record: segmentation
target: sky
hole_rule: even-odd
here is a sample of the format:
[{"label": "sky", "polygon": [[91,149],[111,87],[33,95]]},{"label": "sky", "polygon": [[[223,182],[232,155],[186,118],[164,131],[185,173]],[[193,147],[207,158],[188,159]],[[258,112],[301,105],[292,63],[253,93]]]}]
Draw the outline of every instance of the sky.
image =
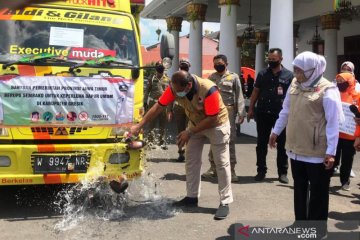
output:
[{"label": "sky", "polygon": [[[158,36],[155,31],[159,28],[161,30],[161,34],[167,31],[167,28],[166,21],[161,19],[157,20],[156,20],[141,18],[140,21],[141,43],[143,45],[147,46],[155,44],[158,42]],[[219,23],[214,23],[204,22],[203,25],[203,33],[207,30],[213,31],[217,31],[221,28]],[[190,23],[184,20],[183,19],[182,26],[182,31],[180,32],[180,36],[188,35],[190,27]],[[145,3],[147,5],[153,0],[146,0]]]}]

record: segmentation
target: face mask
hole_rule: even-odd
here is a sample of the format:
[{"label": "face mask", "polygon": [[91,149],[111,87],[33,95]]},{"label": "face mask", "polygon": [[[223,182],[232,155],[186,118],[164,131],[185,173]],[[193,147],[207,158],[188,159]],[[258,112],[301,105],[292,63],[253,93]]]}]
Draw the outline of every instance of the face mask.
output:
[{"label": "face mask", "polygon": [[310,78],[313,74],[315,70],[316,69],[311,69],[300,73],[298,72],[294,72],[294,76],[297,80],[299,83],[303,83],[309,80]]},{"label": "face mask", "polygon": [[223,72],[225,69],[226,68],[225,65],[221,64],[216,64],[218,65],[214,65],[214,69],[218,72]]},{"label": "face mask", "polygon": [[349,87],[349,83],[348,82],[344,82],[342,83],[337,83],[337,86],[340,92],[345,92],[348,87]]},{"label": "face mask", "polygon": [[156,67],[156,71],[161,74],[164,72],[164,66],[160,65],[159,65],[157,66]]},{"label": "face mask", "polygon": [[180,92],[176,92],[177,97],[178,97],[182,98],[186,96],[188,92],[184,91]]},{"label": "face mask", "polygon": [[188,72],[189,71],[189,67],[187,66],[180,66],[180,68],[179,66],[180,70],[187,71]]},{"label": "face mask", "polygon": [[269,67],[273,69],[278,67],[280,65],[280,61],[268,61],[268,63]]},{"label": "face mask", "polygon": [[315,67],[314,69],[310,69],[306,71],[304,71],[304,75],[307,80],[310,79],[310,78],[313,74],[315,70]]},{"label": "face mask", "polygon": [[308,80],[305,76],[304,73],[294,73],[294,77],[296,78],[299,83],[303,83],[307,81]]}]

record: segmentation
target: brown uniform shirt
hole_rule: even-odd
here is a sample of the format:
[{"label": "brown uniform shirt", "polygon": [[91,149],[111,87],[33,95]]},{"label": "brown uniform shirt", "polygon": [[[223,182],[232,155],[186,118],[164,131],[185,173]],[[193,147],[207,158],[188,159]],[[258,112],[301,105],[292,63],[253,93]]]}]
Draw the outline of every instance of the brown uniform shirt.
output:
[{"label": "brown uniform shirt", "polygon": [[160,79],[159,79],[156,74],[155,74],[148,83],[146,89],[144,98],[144,102],[147,103],[148,103],[149,100],[152,100],[156,102],[163,93],[164,91],[168,86],[170,82],[170,81],[169,77],[165,74],[164,73]]},{"label": "brown uniform shirt", "polygon": [[217,72],[212,73],[209,77],[209,79],[213,81],[218,87],[220,91],[221,96],[225,105],[228,106],[234,106],[236,110],[234,111],[236,112],[238,116],[244,116],[246,115],[245,110],[245,102],[241,86],[241,83],[239,77],[236,73],[231,73],[233,72],[226,71],[225,74],[221,75]]}]

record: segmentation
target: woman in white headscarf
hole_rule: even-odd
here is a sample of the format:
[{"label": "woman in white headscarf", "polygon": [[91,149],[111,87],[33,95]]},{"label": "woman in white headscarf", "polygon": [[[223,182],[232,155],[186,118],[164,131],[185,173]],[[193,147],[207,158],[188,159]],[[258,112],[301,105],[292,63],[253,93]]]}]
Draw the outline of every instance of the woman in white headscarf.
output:
[{"label": "woman in white headscarf", "polygon": [[[294,77],[283,104],[283,108],[276,123],[269,140],[270,147],[275,147],[277,137],[286,126],[286,149],[291,162],[292,173],[294,181],[294,199],[295,221],[302,221],[319,220],[323,223],[318,233],[325,235],[327,230],[326,223],[328,216],[330,178],[338,141],[339,127],[339,121],[343,121],[344,117],[342,113],[340,96],[335,84],[322,77],[326,67],[326,62],[324,57],[311,52],[303,52],[296,57],[293,62],[294,68]],[[308,189],[310,189],[310,199],[309,204],[307,204]]]},{"label": "woman in white headscarf", "polygon": [[[354,74],[355,69],[355,65],[350,61],[346,61],[341,64],[340,72],[343,73],[350,73],[355,77],[355,72]],[[334,174],[335,174],[339,175],[340,173],[339,163],[336,160],[334,168]],[[355,91],[359,92],[360,94],[360,83],[355,79]],[[355,173],[351,168],[350,177],[355,177],[356,175]]]},{"label": "woman in white headscarf", "polygon": [[[355,72],[354,74],[355,68],[355,67],[353,63],[349,61],[346,61],[341,64],[341,68],[340,69],[341,73],[345,73],[347,72],[352,73],[355,78]],[[356,80],[355,90],[358,92],[360,92],[360,83]]]}]

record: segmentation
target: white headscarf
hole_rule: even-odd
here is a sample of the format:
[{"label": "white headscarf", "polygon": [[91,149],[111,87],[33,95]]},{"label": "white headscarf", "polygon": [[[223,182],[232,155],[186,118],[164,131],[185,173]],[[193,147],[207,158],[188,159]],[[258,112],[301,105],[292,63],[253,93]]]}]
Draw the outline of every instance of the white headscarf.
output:
[{"label": "white headscarf", "polygon": [[341,69],[345,66],[347,66],[351,69],[351,73],[355,74],[354,73],[355,67],[353,63],[349,61],[347,61],[343,63],[342,62]]},{"label": "white headscarf", "polygon": [[305,51],[296,56],[296,58],[294,59],[292,64],[297,67],[304,71],[304,72],[311,73],[311,70],[314,70],[312,74],[309,79],[305,82],[301,83],[302,87],[308,87],[323,74],[326,68],[326,62],[325,58],[319,55],[312,52],[306,51]]},{"label": "white headscarf", "polygon": [[326,69],[327,63],[325,57],[321,55],[318,55],[320,59],[320,63],[322,68],[322,73],[324,73]]},{"label": "white headscarf", "polygon": [[[293,64],[295,66],[305,71],[309,70],[314,69],[313,73],[310,77],[308,81],[301,83],[302,88],[303,87],[308,87],[324,73],[326,68],[326,61],[324,57],[315,53],[306,51],[300,54],[294,59]],[[339,122],[344,122],[345,118],[342,107],[340,95],[339,91],[335,91],[338,98],[337,105],[339,115],[338,116]]]}]

